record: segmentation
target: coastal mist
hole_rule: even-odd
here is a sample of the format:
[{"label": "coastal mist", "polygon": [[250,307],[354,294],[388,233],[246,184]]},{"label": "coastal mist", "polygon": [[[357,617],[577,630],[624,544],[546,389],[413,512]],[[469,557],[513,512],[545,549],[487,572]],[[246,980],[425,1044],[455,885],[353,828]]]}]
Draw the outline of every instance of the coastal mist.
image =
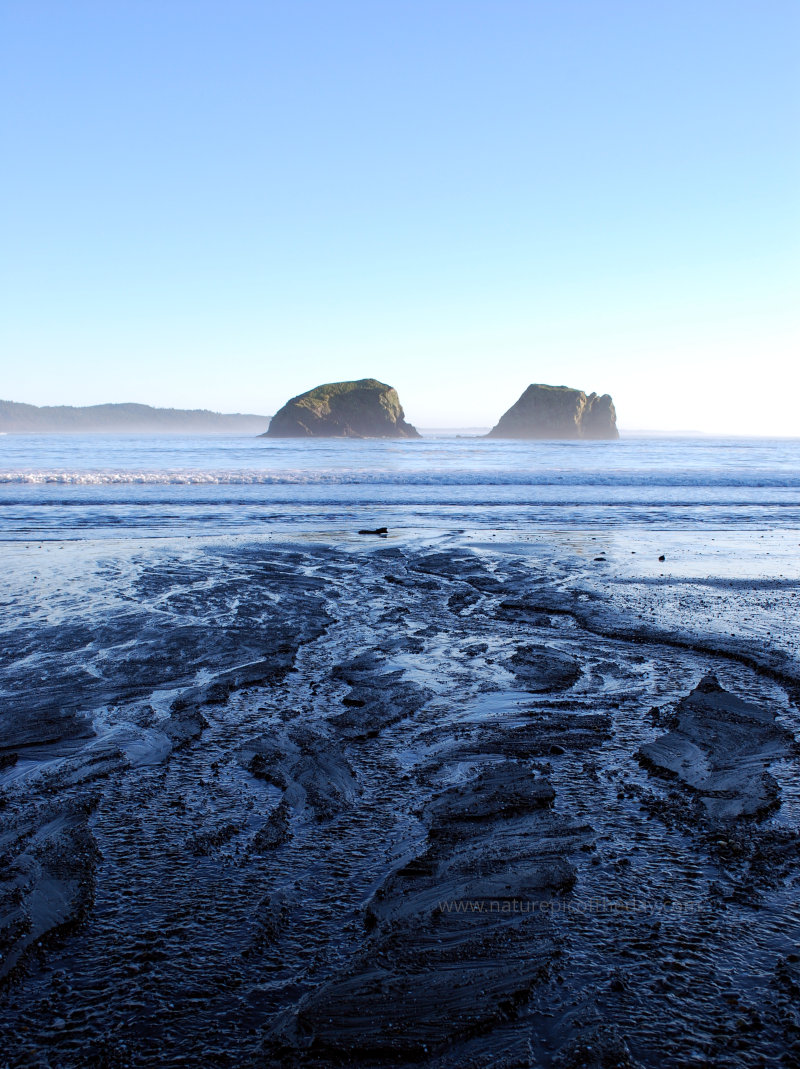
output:
[{"label": "coastal mist", "polygon": [[798,747],[800,440],[628,437],[617,440],[531,441],[422,430],[422,437],[382,441],[264,437],[0,436],[0,539],[3,628],[0,671],[0,1065],[107,1066],[534,1066],[751,1067],[800,1063],[800,868]]}]

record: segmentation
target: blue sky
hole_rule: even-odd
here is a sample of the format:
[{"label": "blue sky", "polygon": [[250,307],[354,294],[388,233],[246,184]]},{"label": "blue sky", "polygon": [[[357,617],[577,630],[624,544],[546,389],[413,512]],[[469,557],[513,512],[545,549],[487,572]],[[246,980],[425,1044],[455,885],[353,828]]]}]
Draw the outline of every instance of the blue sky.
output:
[{"label": "blue sky", "polygon": [[41,404],[122,401],[271,413],[289,396],[325,381],[373,375],[397,386],[409,419],[423,426],[491,425],[531,381],[612,392],[624,427],[800,434],[797,308],[800,222],[800,7],[795,0],[703,0],[644,3],[639,0],[376,0],[52,2],[5,0],[0,11],[0,89],[2,130],[0,284],[1,397]]}]

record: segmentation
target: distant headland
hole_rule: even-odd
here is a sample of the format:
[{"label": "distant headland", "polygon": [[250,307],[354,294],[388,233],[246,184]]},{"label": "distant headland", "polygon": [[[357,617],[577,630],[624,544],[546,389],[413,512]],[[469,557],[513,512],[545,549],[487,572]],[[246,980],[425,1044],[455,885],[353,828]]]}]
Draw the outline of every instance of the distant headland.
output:
[{"label": "distant headland", "polygon": [[269,416],[250,414],[224,414],[206,410],[187,410],[155,407],[133,403],[104,404],[84,407],[62,406],[39,406],[0,400],[0,432],[13,433],[141,433],[164,434],[221,433],[260,434],[269,423]]},{"label": "distant headland", "polygon": [[356,380],[324,384],[291,399],[275,414],[264,436],[278,438],[331,437],[366,438],[419,438],[419,432],[405,420],[396,389],[375,379]]}]

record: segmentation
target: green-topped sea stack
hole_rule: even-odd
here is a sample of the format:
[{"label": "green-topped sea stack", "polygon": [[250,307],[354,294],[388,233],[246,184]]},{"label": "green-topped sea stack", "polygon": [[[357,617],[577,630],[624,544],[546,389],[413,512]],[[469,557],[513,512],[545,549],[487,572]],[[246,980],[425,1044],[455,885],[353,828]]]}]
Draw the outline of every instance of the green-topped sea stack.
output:
[{"label": "green-topped sea stack", "polygon": [[531,384],[516,403],[503,415],[498,423],[489,433],[488,437],[512,439],[580,439],[609,440],[619,438],[613,401],[609,394],[598,395],[563,386]]},{"label": "green-topped sea stack", "polygon": [[395,389],[375,379],[363,379],[322,385],[291,399],[274,415],[264,436],[281,438],[312,437],[390,438],[420,438],[416,429],[405,421],[403,409]]}]

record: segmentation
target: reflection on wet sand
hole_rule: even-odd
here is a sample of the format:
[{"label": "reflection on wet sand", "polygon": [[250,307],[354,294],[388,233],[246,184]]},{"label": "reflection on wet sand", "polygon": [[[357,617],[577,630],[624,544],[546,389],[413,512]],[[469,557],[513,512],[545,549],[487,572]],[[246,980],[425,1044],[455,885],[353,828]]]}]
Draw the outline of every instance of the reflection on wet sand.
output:
[{"label": "reflection on wet sand", "polygon": [[[685,583],[678,596],[699,609],[679,629],[640,576],[626,586],[611,545],[576,560],[561,545],[503,545],[481,537],[410,537],[377,542],[185,542],[73,557],[37,571],[50,592],[14,618],[3,655],[0,768],[0,901],[1,1047],[10,1065],[43,1055],[59,1065],[531,1065],[756,1066],[797,1051],[800,917],[795,662],[789,645],[761,645],[701,623],[703,593]],[[750,605],[748,589],[730,584],[727,612]]]}]

